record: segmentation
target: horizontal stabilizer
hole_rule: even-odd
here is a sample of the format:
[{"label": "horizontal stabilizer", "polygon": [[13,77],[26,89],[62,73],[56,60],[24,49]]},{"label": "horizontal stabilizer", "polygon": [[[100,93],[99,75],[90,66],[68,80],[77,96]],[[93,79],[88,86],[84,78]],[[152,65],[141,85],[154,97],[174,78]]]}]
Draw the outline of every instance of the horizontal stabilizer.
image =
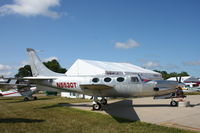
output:
[{"label": "horizontal stabilizer", "polygon": [[102,84],[83,84],[79,86],[84,89],[90,89],[97,90],[110,89],[114,87]]}]

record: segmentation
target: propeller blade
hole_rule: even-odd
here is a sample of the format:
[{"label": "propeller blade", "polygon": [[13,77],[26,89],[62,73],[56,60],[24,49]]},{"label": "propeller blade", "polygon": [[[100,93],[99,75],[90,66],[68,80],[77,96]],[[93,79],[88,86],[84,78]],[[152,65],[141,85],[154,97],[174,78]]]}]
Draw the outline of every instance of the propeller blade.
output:
[{"label": "propeller blade", "polygon": [[178,83],[178,77],[176,75],[176,80]]},{"label": "propeller blade", "polygon": [[179,79],[179,83],[183,82],[181,81],[182,77],[180,75]]}]

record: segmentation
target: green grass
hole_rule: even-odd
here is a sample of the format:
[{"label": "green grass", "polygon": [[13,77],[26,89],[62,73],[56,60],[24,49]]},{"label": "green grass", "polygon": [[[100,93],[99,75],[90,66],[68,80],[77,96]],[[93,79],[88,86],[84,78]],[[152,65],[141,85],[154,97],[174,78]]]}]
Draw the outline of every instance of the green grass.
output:
[{"label": "green grass", "polygon": [[141,122],[136,122],[124,119],[117,118],[113,118],[112,116],[102,114],[94,112],[84,111],[67,107],[66,105],[67,103],[82,102],[88,101],[89,100],[77,99],[70,99],[55,97],[39,97],[40,100],[34,101],[22,102],[22,97],[12,98],[0,98],[0,132],[3,133],[32,133],[30,132],[37,133],[46,133],[65,132],[80,133],[115,133],[122,132],[126,133],[133,132],[145,132],[158,133],[162,132],[171,133],[189,133],[190,131],[181,130],[179,129],[160,126]]}]

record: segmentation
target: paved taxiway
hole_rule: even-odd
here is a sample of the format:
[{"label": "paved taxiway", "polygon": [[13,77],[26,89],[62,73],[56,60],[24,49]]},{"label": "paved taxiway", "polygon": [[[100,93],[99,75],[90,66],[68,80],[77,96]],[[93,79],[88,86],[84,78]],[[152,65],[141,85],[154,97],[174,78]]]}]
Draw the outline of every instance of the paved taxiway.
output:
[{"label": "paved taxiway", "polygon": [[[152,97],[142,98],[138,98],[122,100],[108,100],[108,105],[103,106],[103,109],[100,111],[95,111],[102,113],[110,115],[117,120],[116,116],[117,117],[124,118],[132,120],[137,120],[145,122],[157,124],[161,125],[174,127],[186,129],[193,130],[200,132],[200,95],[196,95],[194,96],[189,96],[184,100],[190,101],[191,106],[187,107],[173,107],[169,106],[170,100],[171,99],[165,99],[155,100],[154,101]],[[91,111],[92,106],[91,102],[89,103],[83,103],[67,104],[67,106],[80,109],[87,110]]]}]

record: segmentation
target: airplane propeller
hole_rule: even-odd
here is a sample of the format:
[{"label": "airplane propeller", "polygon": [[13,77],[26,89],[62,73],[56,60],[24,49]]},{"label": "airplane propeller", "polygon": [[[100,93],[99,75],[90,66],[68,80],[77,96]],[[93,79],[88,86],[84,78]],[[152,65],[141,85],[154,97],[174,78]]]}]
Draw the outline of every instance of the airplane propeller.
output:
[{"label": "airplane propeller", "polygon": [[182,88],[186,85],[182,82],[182,77],[180,75],[179,79],[177,76],[176,79],[176,80],[178,84],[177,91],[177,95],[180,97],[185,97],[183,93],[183,92]]}]

